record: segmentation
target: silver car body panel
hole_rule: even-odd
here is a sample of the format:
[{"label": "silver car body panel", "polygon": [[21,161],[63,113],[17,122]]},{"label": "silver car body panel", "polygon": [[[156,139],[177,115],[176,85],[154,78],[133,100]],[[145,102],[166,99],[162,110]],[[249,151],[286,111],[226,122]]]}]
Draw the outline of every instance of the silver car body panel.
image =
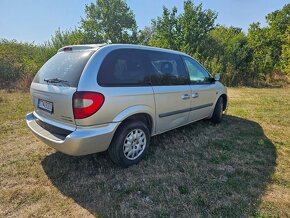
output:
[{"label": "silver car body panel", "polygon": [[26,122],[28,126],[37,137],[45,143],[59,151],[69,155],[75,156],[84,155],[100,152],[107,150],[112,139],[115,131],[120,123],[112,123],[101,125],[93,126],[86,128],[82,128],[78,127],[70,134],[65,137],[59,136],[48,131],[37,124],[37,118],[31,113],[26,116]]},{"label": "silver car body panel", "polygon": [[189,111],[190,105],[190,97],[191,91],[189,85],[180,85],[176,86],[153,86],[154,93],[156,105],[156,124],[157,128],[155,133],[163,132],[188,122]]},{"label": "silver car body panel", "polygon": [[[143,113],[146,111],[150,111],[149,115],[155,114],[154,97],[152,87],[148,86],[149,87],[129,87],[131,88],[125,87],[99,87],[95,90],[87,89],[87,91],[96,91],[101,93],[105,96],[105,100],[102,107],[100,108],[98,112],[87,118],[83,119],[76,120],[76,124],[79,126],[84,126],[94,124],[99,124],[108,123],[114,121],[118,122],[124,120],[127,116],[126,112],[131,111],[135,106],[139,106],[135,112]],[[84,89],[79,89],[79,91],[84,91]]]},{"label": "silver car body panel", "polygon": [[[216,103],[219,97],[227,94],[226,87],[217,81],[211,84],[193,85],[159,86],[121,87],[102,87],[97,82],[97,75],[100,67],[105,57],[113,50],[125,48],[159,51],[167,52],[190,57],[183,53],[175,51],[144,46],[130,45],[84,45],[82,46],[65,46],[75,49],[83,49],[95,50],[95,52],[88,61],[81,75],[77,88],[33,83],[30,90],[35,110],[26,116],[26,121],[28,125],[37,136],[43,141],[61,152],[72,155],[83,155],[103,151],[105,151],[109,146],[116,130],[122,121],[131,116],[137,114],[145,114],[149,115],[152,121],[152,136],[187,124],[202,119],[211,117]],[[82,119],[74,119],[72,107],[72,96],[77,91],[89,91],[102,93],[105,97],[104,105],[96,113],[89,117]],[[37,124],[37,119],[54,126],[71,131],[71,133],[62,139],[56,139],[54,135],[50,133]],[[40,99],[53,102],[56,109],[53,114],[38,109],[37,102]],[[63,52],[64,48],[58,51]]]},{"label": "silver car body panel", "polygon": [[[72,105],[72,97],[74,93],[75,93],[77,89],[73,87],[58,86],[47,84],[31,83],[30,93],[32,97],[32,101],[34,106],[34,113],[41,118],[60,124],[56,126],[62,125],[62,127],[67,126],[67,129],[76,128],[74,120]],[[52,113],[42,110],[38,108],[38,100],[44,100],[53,103],[53,107],[54,111]]]},{"label": "silver car body panel", "polygon": [[217,96],[217,88],[215,84],[203,84],[201,85],[191,85],[191,109],[190,113],[189,118],[190,121],[194,121],[209,117],[214,109],[215,103]]}]

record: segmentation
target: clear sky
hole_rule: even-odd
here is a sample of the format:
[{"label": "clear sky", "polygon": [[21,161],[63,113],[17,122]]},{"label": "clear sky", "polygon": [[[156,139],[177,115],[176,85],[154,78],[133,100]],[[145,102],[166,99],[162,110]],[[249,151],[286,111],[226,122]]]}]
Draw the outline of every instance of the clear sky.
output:
[{"label": "clear sky", "polygon": [[[96,1],[88,0],[0,0],[0,38],[15,39],[19,41],[41,43],[50,39],[54,32],[59,28],[63,30],[71,29],[79,25],[80,19],[85,16],[84,11],[85,4]],[[281,9],[285,4],[290,3],[290,0],[195,0],[194,3],[203,3],[204,9],[212,9],[218,13],[217,23],[222,25],[240,27],[246,31],[249,25],[254,22],[260,22],[264,27],[266,14],[278,9]],[[128,4],[134,12],[136,16],[136,20],[139,28],[150,25],[152,18],[155,18],[161,14],[163,5],[171,8],[176,5],[179,12],[183,11],[183,0],[127,0]]]}]

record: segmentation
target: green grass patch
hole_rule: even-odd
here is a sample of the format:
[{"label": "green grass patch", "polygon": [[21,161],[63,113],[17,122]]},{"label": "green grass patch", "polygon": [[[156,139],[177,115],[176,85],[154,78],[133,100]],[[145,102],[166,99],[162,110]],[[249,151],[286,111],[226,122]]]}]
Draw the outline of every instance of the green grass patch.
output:
[{"label": "green grass patch", "polygon": [[229,107],[222,123],[214,126],[208,121],[202,121],[185,126],[154,137],[147,156],[140,164],[126,169],[119,168],[110,161],[106,153],[77,157],[63,155],[39,141],[27,128],[24,119],[25,115],[32,110],[31,100],[28,93],[0,91],[0,170],[1,174],[0,199],[0,217],[50,216],[55,217],[71,216],[132,217],[223,217],[287,217],[290,213],[289,204],[290,188],[289,184],[290,178],[289,163],[290,149],[290,89],[260,89],[236,88],[229,90]]}]

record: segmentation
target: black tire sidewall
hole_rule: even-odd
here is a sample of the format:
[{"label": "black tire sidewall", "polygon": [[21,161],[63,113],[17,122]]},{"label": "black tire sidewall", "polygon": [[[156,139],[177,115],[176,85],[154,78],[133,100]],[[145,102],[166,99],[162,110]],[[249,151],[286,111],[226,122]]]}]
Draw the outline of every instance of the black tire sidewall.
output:
[{"label": "black tire sidewall", "polygon": [[213,123],[220,123],[222,121],[223,115],[223,101],[222,97],[220,97],[217,102],[215,107],[213,115],[211,120],[212,120]]}]

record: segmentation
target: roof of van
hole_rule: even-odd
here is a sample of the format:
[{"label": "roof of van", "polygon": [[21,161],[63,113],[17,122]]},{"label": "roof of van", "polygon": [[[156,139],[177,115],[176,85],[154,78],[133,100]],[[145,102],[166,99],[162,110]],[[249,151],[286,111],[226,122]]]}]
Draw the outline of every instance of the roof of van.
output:
[{"label": "roof of van", "polygon": [[66,50],[70,51],[75,50],[97,50],[101,48],[102,47],[115,47],[116,49],[119,48],[125,48],[142,49],[149,50],[160,51],[178,54],[189,56],[187,54],[177,51],[168,49],[153,47],[140,45],[126,44],[109,44],[103,43],[105,44],[93,44],[75,45],[71,45],[63,47],[58,50],[58,52],[66,51]]}]

